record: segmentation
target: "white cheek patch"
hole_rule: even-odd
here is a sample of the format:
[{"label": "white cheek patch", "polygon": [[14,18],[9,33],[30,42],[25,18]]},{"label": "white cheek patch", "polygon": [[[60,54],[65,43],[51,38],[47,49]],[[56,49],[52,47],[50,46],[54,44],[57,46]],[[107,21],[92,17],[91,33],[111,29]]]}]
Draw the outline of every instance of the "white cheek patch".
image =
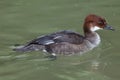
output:
[{"label": "white cheek patch", "polygon": [[103,29],[97,26],[93,26],[95,27],[91,27],[91,31],[95,31],[101,29]]}]

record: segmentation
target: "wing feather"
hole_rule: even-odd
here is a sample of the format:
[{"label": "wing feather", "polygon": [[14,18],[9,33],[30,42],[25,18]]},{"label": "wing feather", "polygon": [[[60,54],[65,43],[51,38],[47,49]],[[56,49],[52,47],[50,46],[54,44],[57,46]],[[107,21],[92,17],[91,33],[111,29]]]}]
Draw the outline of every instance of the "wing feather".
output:
[{"label": "wing feather", "polygon": [[58,32],[43,36],[33,40],[28,43],[29,45],[32,44],[45,45],[54,44],[52,43],[57,43],[66,42],[74,44],[81,44],[83,41],[84,37],[81,35],[77,33],[72,31],[67,31],[66,30]]}]

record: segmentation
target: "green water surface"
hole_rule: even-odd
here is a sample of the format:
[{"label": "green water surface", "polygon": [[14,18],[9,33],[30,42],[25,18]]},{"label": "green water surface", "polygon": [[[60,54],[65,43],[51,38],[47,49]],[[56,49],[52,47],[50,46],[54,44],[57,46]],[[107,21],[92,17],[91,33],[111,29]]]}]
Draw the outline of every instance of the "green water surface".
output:
[{"label": "green water surface", "polygon": [[[120,80],[120,25],[120,0],[0,0],[0,80]],[[83,34],[82,28],[83,22],[84,17],[89,14],[92,13],[102,16],[103,16],[107,19],[108,23],[113,26],[116,30],[117,31],[110,31],[104,30],[98,31],[102,39],[102,41],[100,45],[96,48],[91,51],[90,51],[85,54],[78,56],[59,56],[59,58],[58,59],[54,61],[50,61],[43,57],[46,56],[41,52],[19,53],[12,51],[11,47],[15,44],[22,44],[38,36],[54,32],[61,30],[67,30],[67,29],[79,32],[79,33]]]}]

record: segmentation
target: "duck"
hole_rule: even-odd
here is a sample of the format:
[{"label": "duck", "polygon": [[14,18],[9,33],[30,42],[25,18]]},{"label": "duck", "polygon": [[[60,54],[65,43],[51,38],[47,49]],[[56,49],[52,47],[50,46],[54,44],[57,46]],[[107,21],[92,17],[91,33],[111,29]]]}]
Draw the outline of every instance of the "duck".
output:
[{"label": "duck", "polygon": [[25,44],[16,46],[14,46],[16,47],[12,50],[21,52],[36,51],[42,51],[46,53],[49,53],[51,58],[57,59],[56,58],[56,56],[60,54],[65,55],[82,54],[86,52],[91,50],[99,45],[101,41],[99,34],[95,31],[99,30],[103,30],[103,29],[115,31],[114,30],[112,27],[113,26],[108,25],[108,24],[105,19],[105,18],[102,17],[94,14],[89,14],[89,16],[88,14],[84,20],[84,21],[83,27],[84,35],[82,35],[77,32],[76,32],[69,30],[64,30],[60,31],[45,35],[38,37],[30,41]]}]

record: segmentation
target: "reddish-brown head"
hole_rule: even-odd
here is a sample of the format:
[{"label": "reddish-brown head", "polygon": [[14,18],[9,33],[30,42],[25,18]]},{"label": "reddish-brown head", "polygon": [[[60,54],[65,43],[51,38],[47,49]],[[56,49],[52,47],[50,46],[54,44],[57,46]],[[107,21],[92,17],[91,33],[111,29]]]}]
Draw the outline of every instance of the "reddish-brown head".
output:
[{"label": "reddish-brown head", "polygon": [[89,15],[85,18],[84,25],[84,32],[88,33],[91,32],[101,29],[106,29],[113,30],[113,29],[110,25],[109,27],[105,19],[99,16],[92,14],[91,14]]}]

